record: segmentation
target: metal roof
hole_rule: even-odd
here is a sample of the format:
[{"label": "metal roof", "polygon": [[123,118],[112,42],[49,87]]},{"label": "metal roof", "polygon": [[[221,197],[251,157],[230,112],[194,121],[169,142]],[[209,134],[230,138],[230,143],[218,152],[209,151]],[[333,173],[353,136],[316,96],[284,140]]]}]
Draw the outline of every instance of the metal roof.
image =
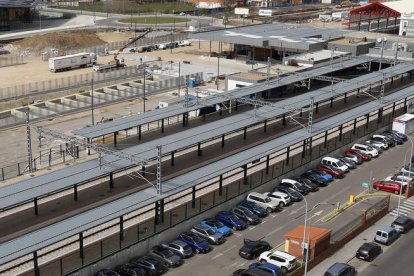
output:
[{"label": "metal roof", "polygon": [[260,47],[266,47],[270,46],[288,51],[302,51],[317,50],[321,49],[326,45],[328,40],[342,37],[347,31],[343,30],[327,29],[309,26],[276,22],[274,23],[246,26],[209,31],[194,33],[190,33],[190,38],[223,42],[228,43],[246,45]]},{"label": "metal roof", "polygon": [[[287,106],[301,108],[310,105],[310,97],[314,97],[314,102],[321,102],[368,85],[372,83],[381,81],[385,72],[388,78],[414,69],[414,64],[400,64],[395,67],[390,67],[385,69],[380,72],[375,72],[353,79],[351,83],[338,83],[333,86],[333,95],[330,87],[326,87],[297,96],[280,101],[277,104],[280,108],[269,107],[265,106],[254,110],[238,114],[188,130],[156,139],[142,144],[124,149],[123,152],[147,160],[154,160],[157,156],[156,145],[162,145],[162,150],[164,154],[188,147],[196,144],[242,128],[286,113],[288,111],[282,107]],[[111,165],[105,166],[101,169],[97,159],[88,161],[43,175],[10,185],[0,188],[0,210],[12,206],[26,202],[38,197],[49,194],[98,177],[102,177],[112,171],[133,165],[130,161],[120,160],[115,156],[109,155],[104,158],[105,162],[111,162]]]},{"label": "metal roof", "polygon": [[[93,209],[21,236],[12,240],[0,244],[0,264],[3,264],[70,237],[89,229],[133,211],[154,203],[162,198],[165,198],[212,179],[232,170],[239,168],[242,164],[246,164],[300,142],[304,140],[307,134],[305,130],[301,129],[230,156],[174,178],[163,183],[163,194],[157,197],[155,189],[148,188]],[[412,95],[412,87],[408,87],[384,98],[384,105],[377,102],[370,102],[326,119],[313,125],[313,135],[317,135],[351,120],[377,110],[382,107],[398,99],[402,99]]]},{"label": "metal roof", "polygon": [[0,7],[9,8],[31,8],[36,6],[40,1],[41,0],[0,0]]},{"label": "metal roof", "polygon": [[[75,134],[86,138],[94,138],[110,134],[142,125],[195,110],[199,109],[201,106],[193,106],[186,108],[181,105],[173,105],[164,108],[158,109],[143,113],[122,118],[113,121],[98,125],[82,128],[74,131]],[[295,83],[308,78],[309,77],[300,77],[296,75],[289,75],[285,76],[282,76],[278,79],[273,79],[265,83],[259,83],[225,92],[234,97],[241,97],[256,93],[270,89]],[[361,59],[345,59],[341,62],[338,61],[331,66],[327,66],[316,68],[306,71],[302,71],[302,73],[310,77],[320,76],[343,69],[359,65],[367,62],[367,60]],[[225,99],[224,99],[211,96],[203,98],[204,106],[213,105],[226,101]]]}]

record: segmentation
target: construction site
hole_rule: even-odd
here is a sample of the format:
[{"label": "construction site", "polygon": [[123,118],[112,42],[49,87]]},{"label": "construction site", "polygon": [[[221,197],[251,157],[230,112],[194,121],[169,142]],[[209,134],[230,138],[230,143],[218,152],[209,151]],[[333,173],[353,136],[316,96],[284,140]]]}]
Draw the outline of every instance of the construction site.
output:
[{"label": "construction site", "polygon": [[[24,32],[0,33],[0,73],[3,77],[0,86],[0,141],[3,146],[0,157],[0,242],[0,275],[151,275],[236,275],[234,271],[250,270],[255,260],[241,259],[239,249],[247,239],[268,241],[272,252],[285,251],[294,256],[298,265],[283,272],[287,275],[317,275],[318,265],[338,251],[356,235],[391,213],[414,194],[413,184],[402,182],[399,195],[374,190],[373,183],[395,172],[393,161],[409,153],[408,143],[402,143],[362,166],[307,195],[300,195],[302,202],[280,206],[261,219],[261,223],[242,231],[235,226],[225,238],[227,246],[209,244],[211,252],[193,248],[192,257],[157,272],[138,264],[160,246],[180,241],[198,226],[226,211],[252,195],[278,191],[284,179],[291,179],[321,165],[324,157],[338,155],[382,132],[391,130],[396,120],[412,112],[414,97],[414,38],[398,36],[399,19],[392,13],[393,23],[386,19],[365,23],[359,4],[346,1],[338,3],[278,7],[268,16],[260,16],[259,8],[252,8],[248,16],[233,15],[228,19],[218,16],[202,16],[184,12],[167,15],[174,22],[165,24],[137,24],[120,22],[134,16],[63,9],[42,5],[43,23],[33,18]],[[71,19],[44,20],[47,15],[72,12]],[[136,17],[159,17],[158,13]],[[377,32],[384,22],[384,32]],[[121,274],[133,269],[135,274]]]}]

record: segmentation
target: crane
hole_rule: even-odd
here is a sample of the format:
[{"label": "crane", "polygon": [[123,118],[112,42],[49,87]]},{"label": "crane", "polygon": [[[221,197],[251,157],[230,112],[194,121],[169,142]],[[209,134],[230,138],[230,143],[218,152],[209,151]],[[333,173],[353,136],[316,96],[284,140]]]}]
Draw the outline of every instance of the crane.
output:
[{"label": "crane", "polygon": [[145,33],[131,40],[118,50],[114,55],[114,60],[116,61],[119,54],[126,48],[134,43],[140,39],[145,36],[153,30],[150,28],[148,28],[145,32]]}]

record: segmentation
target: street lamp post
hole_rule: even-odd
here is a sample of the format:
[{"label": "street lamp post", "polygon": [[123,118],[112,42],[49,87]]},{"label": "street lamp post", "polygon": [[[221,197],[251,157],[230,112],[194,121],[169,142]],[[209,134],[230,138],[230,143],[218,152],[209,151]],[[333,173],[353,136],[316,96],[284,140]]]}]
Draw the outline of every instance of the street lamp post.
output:
[{"label": "street lamp post", "polygon": [[[310,238],[311,227],[311,223],[312,215],[309,219],[309,223],[307,239],[307,247],[305,259],[305,266],[304,275],[306,276],[307,274],[307,267],[309,256]],[[335,206],[335,204],[326,202],[321,202],[313,206],[310,210],[310,212],[319,206],[324,205],[328,205]],[[307,215],[304,216],[307,217]]]},{"label": "street lamp post", "polygon": [[381,70],[382,66],[382,62],[384,49],[385,43],[387,42],[387,38],[385,37],[383,38],[378,38],[377,41],[379,43],[381,43],[381,54],[379,66],[379,70]]},{"label": "street lamp post", "polygon": [[[407,136],[411,143],[411,150],[406,152],[404,158],[404,162],[403,166],[407,165],[406,164],[406,161],[407,153],[410,152],[409,172],[408,175],[406,182],[407,186],[407,191],[409,188],[408,177],[411,177],[411,173],[412,161],[413,152],[414,144],[412,139],[408,134]],[[400,210],[401,201],[402,191],[404,186],[405,174],[403,174],[402,185],[400,186],[400,190],[398,202],[397,212],[397,216],[399,216]]]}]

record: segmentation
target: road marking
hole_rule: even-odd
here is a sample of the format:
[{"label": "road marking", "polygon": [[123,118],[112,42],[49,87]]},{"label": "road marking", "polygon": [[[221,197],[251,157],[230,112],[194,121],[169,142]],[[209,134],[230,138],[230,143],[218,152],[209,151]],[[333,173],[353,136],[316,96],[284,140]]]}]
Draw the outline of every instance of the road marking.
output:
[{"label": "road marking", "polygon": [[236,232],[233,234],[237,236],[237,237],[241,237],[243,235],[241,234],[240,234]]},{"label": "road marking", "polygon": [[252,230],[256,228],[256,226],[252,226],[254,227],[250,227],[249,230]]},{"label": "road marking", "polygon": [[217,254],[210,259],[213,260],[222,256],[224,255],[221,253],[219,253]]},{"label": "road marking", "polygon": [[231,250],[237,246],[235,245],[232,246],[223,251],[222,253],[225,253]]},{"label": "road marking", "polygon": [[267,234],[266,237],[271,235],[279,231],[284,227],[282,226],[281,226],[277,228]]}]

